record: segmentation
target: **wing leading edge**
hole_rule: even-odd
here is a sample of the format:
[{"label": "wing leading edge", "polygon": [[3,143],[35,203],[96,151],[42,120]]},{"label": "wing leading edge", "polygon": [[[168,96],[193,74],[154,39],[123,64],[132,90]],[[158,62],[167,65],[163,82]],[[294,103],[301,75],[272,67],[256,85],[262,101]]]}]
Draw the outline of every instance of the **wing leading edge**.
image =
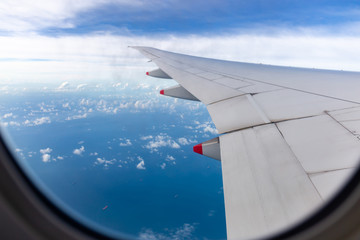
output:
[{"label": "wing leading edge", "polygon": [[[360,73],[350,72],[283,67],[258,64],[240,63],[202,58],[179,54],[146,47],[134,47],[151,60],[167,75],[179,83],[175,89],[180,88],[195,100],[199,100],[205,104],[218,131],[222,134],[216,140],[217,144],[204,145],[204,150],[212,154],[201,153],[210,156],[217,156],[219,150],[222,164],[227,230],[228,239],[253,238],[279,231],[307,216],[325,200],[332,196],[357,165],[360,155],[360,81]],[[175,94],[169,96],[180,97]]]}]

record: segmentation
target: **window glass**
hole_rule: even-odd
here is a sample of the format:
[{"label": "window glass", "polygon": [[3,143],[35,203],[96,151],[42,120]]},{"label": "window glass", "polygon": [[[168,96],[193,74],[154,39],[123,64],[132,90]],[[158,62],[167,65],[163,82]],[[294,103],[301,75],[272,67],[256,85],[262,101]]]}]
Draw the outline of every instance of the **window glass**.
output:
[{"label": "window glass", "polygon": [[[102,226],[135,236],[147,238],[151,236],[203,236],[225,238],[225,219],[222,188],[221,163],[215,160],[202,158],[202,156],[193,154],[191,146],[216,135],[216,131],[204,106],[199,103],[164,98],[160,99],[157,94],[148,88],[137,84],[125,84],[121,82],[108,82],[94,85],[88,84],[80,88],[81,84],[62,83],[54,87],[44,85],[39,88],[24,89],[8,84],[1,94],[1,105],[2,126],[12,141],[12,145],[20,163],[49,196],[77,218],[85,218]],[[220,227],[210,230],[213,225]]]},{"label": "window glass", "polygon": [[[318,1],[309,3],[290,1],[145,1],[141,0],[123,1],[78,1],[58,0],[47,3],[40,1],[25,2],[20,0],[0,2],[0,121],[1,131],[20,165],[47,197],[73,218],[93,228],[113,236],[125,234],[144,239],[226,239],[227,233],[226,216],[221,162],[193,153],[193,146],[221,135],[217,131],[205,105],[199,102],[161,96],[158,91],[179,84],[174,80],[148,77],[145,72],[159,68],[130,46],[149,46],[169,51],[204,57],[235,61],[290,66],[357,71],[360,56],[357,6],[350,1]],[[352,138],[350,145],[343,141],[346,157],[356,158],[358,153],[353,140],[359,138],[360,126],[357,109],[348,111],[343,109],[357,107],[357,99],[344,102],[354,105],[334,109],[343,112],[315,112],[318,106],[328,106],[324,99],[314,102],[314,97],[297,105],[288,89],[277,89],[290,78],[280,78],[276,72],[257,75],[259,71],[236,69],[240,82],[233,82],[234,72],[222,68],[227,73],[206,73],[200,76],[220,84],[248,94],[261,117],[283,122],[304,117],[296,115],[290,119],[275,118],[273,113],[279,110],[281,104],[289,104],[288,112],[311,109],[315,116],[322,114],[337,121],[347,134],[346,139]],[[319,169],[312,171],[303,166],[309,181],[323,190],[317,193],[321,202],[327,202],[342,184],[330,184],[327,179],[345,181],[357,164],[349,161],[347,167],[336,173]],[[309,150],[302,149],[298,138],[286,127],[286,123],[278,123],[278,129],[287,133],[279,136],[285,139],[294,159],[317,160],[325,155],[313,154],[309,141],[324,140],[333,144],[338,137],[325,139],[326,132],[320,132],[322,124],[317,129],[322,138],[304,138]],[[306,82],[305,87],[315,85],[322,90],[330,85]],[[266,95],[278,100],[278,104],[271,105],[271,101],[260,100]],[[262,76],[278,82],[269,86],[262,81]],[[310,80],[306,77],[294,77],[296,84]],[[267,188],[263,187],[262,202],[268,199]],[[302,89],[296,96],[304,97],[308,92]],[[206,66],[202,71],[215,71],[213,66]],[[250,186],[243,191],[261,191]],[[241,206],[251,212],[253,201],[248,201],[251,207]],[[198,72],[189,64],[189,72]],[[333,102],[329,107],[344,105]],[[271,217],[276,218],[268,204]],[[247,113],[235,116],[247,118]],[[261,152],[254,148],[253,154]],[[305,126],[299,122],[299,129]]]}]

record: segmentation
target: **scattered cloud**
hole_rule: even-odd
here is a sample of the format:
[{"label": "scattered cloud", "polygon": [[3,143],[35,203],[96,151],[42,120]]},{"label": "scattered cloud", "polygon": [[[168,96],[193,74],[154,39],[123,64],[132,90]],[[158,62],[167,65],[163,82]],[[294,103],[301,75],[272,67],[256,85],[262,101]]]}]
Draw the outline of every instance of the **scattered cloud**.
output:
[{"label": "scattered cloud", "polygon": [[164,170],[166,166],[166,163],[162,163],[160,166],[160,168]]},{"label": "scattered cloud", "polygon": [[179,140],[177,140],[180,145],[188,145],[196,142],[195,140],[191,140],[184,137],[180,138],[177,139]]},{"label": "scattered cloud", "polygon": [[52,122],[51,121],[49,117],[43,117],[39,118],[35,118],[37,119],[30,121],[31,120],[26,120],[22,123],[26,126],[36,126],[44,124],[48,124]]},{"label": "scattered cloud", "polygon": [[42,118],[38,118],[33,121],[33,124],[36,125],[41,125],[47,123],[51,123],[51,121],[49,117],[40,117]]},{"label": "scattered cloud", "polygon": [[70,116],[65,119],[65,120],[69,121],[70,120],[82,119],[87,118],[88,114],[87,116],[87,113],[85,113],[83,114],[75,115],[70,117]]},{"label": "scattered cloud", "polygon": [[95,164],[98,165],[102,165],[106,168],[110,167],[108,166],[113,164],[117,161],[115,160],[117,159],[107,160],[104,158],[100,158],[99,156],[96,160]]},{"label": "scattered cloud", "polygon": [[3,117],[5,119],[13,116],[13,113],[6,113],[8,114],[4,114]]},{"label": "scattered cloud", "polygon": [[69,87],[70,83],[69,85],[69,82],[66,81],[66,82],[61,83],[58,87],[57,89],[62,90],[60,89],[64,89],[68,87]]},{"label": "scattered cloud", "polygon": [[196,129],[198,129],[202,128],[203,132],[205,133],[209,133],[213,135],[217,135],[218,133],[217,129],[212,126],[214,125],[210,122],[206,122],[202,124],[201,124],[196,127]]},{"label": "scattered cloud", "polygon": [[180,145],[169,136],[167,134],[163,133],[162,133],[159,135],[154,137],[154,139],[149,141],[148,144],[145,145],[145,148],[150,149],[153,151],[158,151],[156,150],[161,147],[165,147],[176,148],[174,149],[180,148]]},{"label": "scattered cloud", "polygon": [[20,126],[20,123],[19,123],[15,121],[11,121],[9,122],[0,122],[1,126],[5,127],[12,126]]},{"label": "scattered cloud", "polygon": [[51,158],[51,155],[47,154],[43,154],[42,157],[42,161],[45,162],[49,162]]},{"label": "scattered cloud", "polygon": [[85,148],[86,147],[82,146],[78,149],[74,149],[73,152],[73,154],[77,155],[81,155],[84,151],[85,153]]},{"label": "scattered cloud", "polygon": [[48,147],[49,148],[41,149],[40,148],[40,152],[42,155],[42,161],[45,162],[50,162],[51,160],[51,156],[50,154],[53,150],[52,149]]},{"label": "scattered cloud", "polygon": [[153,139],[153,136],[149,135],[147,136],[143,136],[139,139],[143,140],[146,140]]},{"label": "scattered cloud", "polygon": [[47,148],[45,149],[41,149],[40,152],[42,154],[47,154],[52,152],[52,149],[51,148]]},{"label": "scattered cloud", "polygon": [[120,140],[123,142],[120,142],[119,146],[125,147],[126,146],[131,146],[132,144],[130,140],[131,139],[124,139],[120,138]]},{"label": "scattered cloud", "polygon": [[70,110],[70,103],[68,102],[61,105],[63,106],[61,107],[65,108],[69,108]]},{"label": "scattered cloud", "polygon": [[155,104],[153,100],[138,100],[134,103],[134,107],[137,109],[149,109],[153,108]]},{"label": "scattered cloud", "polygon": [[80,84],[78,85],[77,85],[76,89],[79,90],[84,88],[88,85],[86,84]]},{"label": "scattered cloud", "polygon": [[138,155],[138,160],[141,161],[137,164],[136,168],[140,170],[145,170],[146,168],[145,169],[145,164],[144,159],[139,156]]},{"label": "scattered cloud", "polygon": [[168,154],[165,160],[168,161],[174,161],[175,159],[173,156],[169,155]]},{"label": "scattered cloud", "polygon": [[157,233],[155,232],[151,229],[146,229],[142,231],[139,235],[139,239],[148,240],[175,240],[194,239],[198,239],[193,236],[193,234],[196,229],[196,223],[192,224],[185,223],[184,225],[178,228],[174,229],[166,229],[166,233]]}]

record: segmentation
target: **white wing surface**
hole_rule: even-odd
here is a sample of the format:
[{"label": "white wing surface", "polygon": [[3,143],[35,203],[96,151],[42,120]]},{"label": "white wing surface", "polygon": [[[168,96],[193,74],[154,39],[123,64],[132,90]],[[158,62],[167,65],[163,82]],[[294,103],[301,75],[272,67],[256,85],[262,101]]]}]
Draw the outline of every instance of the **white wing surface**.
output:
[{"label": "white wing surface", "polygon": [[357,164],[360,157],[360,73],[352,72],[285,67],[225,61],[189,56],[146,47],[134,47],[151,60],[160,68],[154,72],[155,77],[170,77],[180,84],[174,88],[162,90],[161,94],[193,100],[199,100],[206,105],[212,119],[220,135],[217,139],[193,147],[195,151],[219,159],[216,151],[220,151],[222,167],[227,229],[228,239],[250,238],[259,237],[279,231],[308,215],[324,201],[330,198],[346,179]]}]

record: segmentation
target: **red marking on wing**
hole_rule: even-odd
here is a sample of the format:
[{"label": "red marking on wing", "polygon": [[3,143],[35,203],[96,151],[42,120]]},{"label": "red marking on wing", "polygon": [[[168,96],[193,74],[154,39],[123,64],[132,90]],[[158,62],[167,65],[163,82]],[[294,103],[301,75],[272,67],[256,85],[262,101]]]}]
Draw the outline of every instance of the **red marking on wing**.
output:
[{"label": "red marking on wing", "polygon": [[193,150],[194,152],[202,155],[203,153],[202,144],[197,144],[199,145],[195,145],[193,148]]}]

